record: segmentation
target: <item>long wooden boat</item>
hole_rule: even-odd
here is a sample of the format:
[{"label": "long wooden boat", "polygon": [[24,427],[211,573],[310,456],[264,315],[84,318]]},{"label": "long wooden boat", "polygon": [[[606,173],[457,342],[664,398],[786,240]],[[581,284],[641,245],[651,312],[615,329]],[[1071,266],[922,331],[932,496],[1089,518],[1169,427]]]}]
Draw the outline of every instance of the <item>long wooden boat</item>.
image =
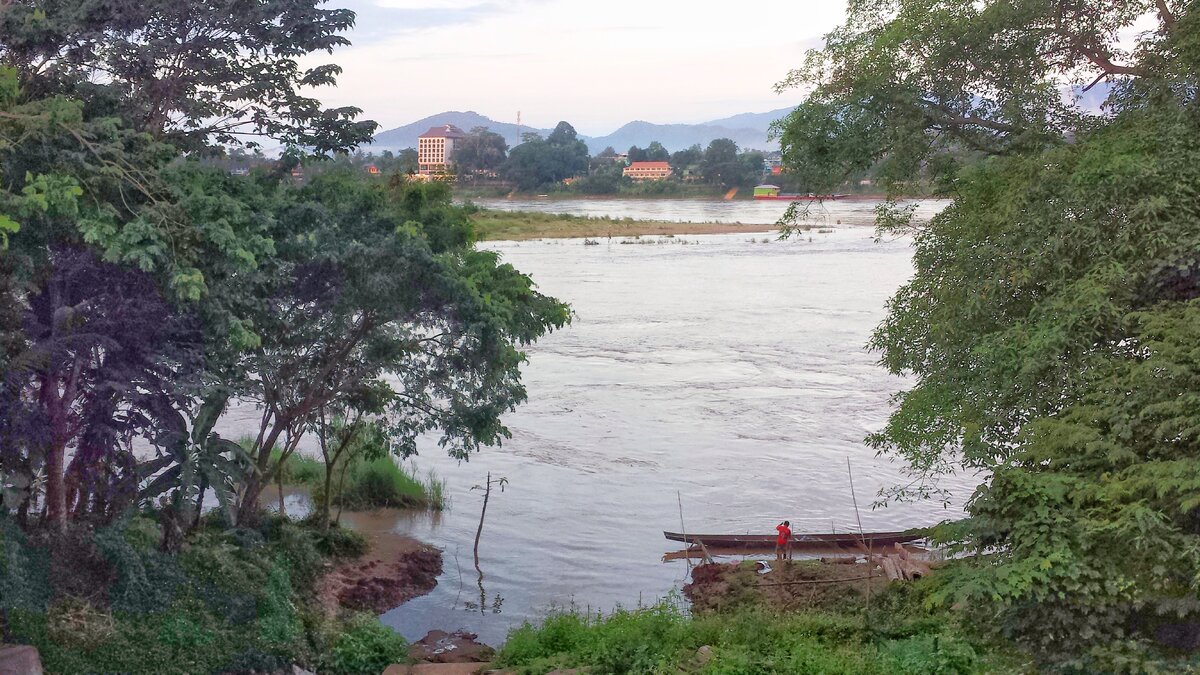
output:
[{"label": "long wooden boat", "polygon": [[[863,546],[870,548],[879,548],[916,541],[926,537],[921,531],[896,531],[892,532],[842,533],[821,533],[817,534],[795,533],[792,538],[792,548],[857,548]],[[774,548],[777,536],[772,534],[713,535],[709,534],[686,534],[664,531],[665,539],[691,544],[702,544],[707,547],[721,549],[761,549]]]}]

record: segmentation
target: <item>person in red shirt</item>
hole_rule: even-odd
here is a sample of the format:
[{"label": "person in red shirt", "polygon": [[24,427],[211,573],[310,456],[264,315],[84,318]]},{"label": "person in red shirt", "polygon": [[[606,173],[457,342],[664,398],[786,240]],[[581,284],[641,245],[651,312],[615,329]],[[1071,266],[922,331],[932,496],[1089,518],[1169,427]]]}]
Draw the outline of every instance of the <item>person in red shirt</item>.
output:
[{"label": "person in red shirt", "polygon": [[775,550],[778,562],[787,559],[791,560],[791,546],[792,532],[790,528],[790,522],[785,520],[775,528],[778,533]]}]

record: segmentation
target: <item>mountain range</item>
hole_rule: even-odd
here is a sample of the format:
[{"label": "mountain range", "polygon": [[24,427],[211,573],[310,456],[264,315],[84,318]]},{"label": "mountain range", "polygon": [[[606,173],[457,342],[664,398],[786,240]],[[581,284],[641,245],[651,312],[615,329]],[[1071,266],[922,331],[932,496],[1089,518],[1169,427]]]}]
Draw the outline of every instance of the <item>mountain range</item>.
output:
[{"label": "mountain range", "polygon": [[[595,154],[610,146],[622,153],[635,145],[643,148],[653,141],[658,141],[671,151],[682,150],[694,144],[704,147],[713,140],[719,138],[731,138],[742,148],[769,150],[778,150],[778,142],[768,140],[768,129],[770,124],[792,112],[790,107],[759,113],[744,113],[725,118],[697,124],[657,124],[639,120],[627,123],[608,135],[596,137],[580,136],[586,143],[591,153]],[[545,137],[551,130],[498,122],[473,111],[448,111],[432,115],[403,126],[377,133],[373,144],[365,150],[376,152],[416,147],[418,136],[434,126],[452,124],[466,131],[476,127],[484,127],[503,136],[510,147],[519,144],[521,133],[536,132]]]}]

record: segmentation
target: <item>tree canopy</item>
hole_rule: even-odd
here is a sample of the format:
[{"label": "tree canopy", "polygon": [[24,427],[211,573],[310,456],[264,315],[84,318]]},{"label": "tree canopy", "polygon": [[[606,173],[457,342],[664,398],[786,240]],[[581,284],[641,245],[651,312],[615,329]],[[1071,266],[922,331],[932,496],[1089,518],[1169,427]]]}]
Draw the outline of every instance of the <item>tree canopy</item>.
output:
[{"label": "tree canopy", "polygon": [[[506,437],[500,417],[526,398],[520,382],[521,347],[568,320],[565,306],[536,292],[530,280],[489,252],[477,251],[466,211],[451,205],[446,187],[409,185],[402,176],[369,179],[345,153],[370,136],[375,123],[357,121],[355,108],[325,109],[306,90],[333,83],[337,66],[300,67],[313,54],[347,44],[339,33],[353,24],[354,14],[313,0],[271,0],[261,3],[97,3],[81,0],[53,5],[19,2],[0,4],[0,190],[0,323],[3,372],[0,411],[0,509],[63,527],[73,518],[113,519],[132,506],[163,495],[187,524],[206,489],[216,489],[232,519],[255,517],[260,490],[327,408],[366,411],[397,454],[412,453],[417,434],[437,432],[447,450],[460,457]],[[246,451],[210,432],[233,397],[262,407],[260,434]],[[265,139],[289,148],[277,163],[256,157],[247,176],[205,160]],[[318,162],[332,152],[340,155],[304,182],[292,181],[289,170],[303,159]],[[580,144],[565,123],[552,137],[554,149],[573,157]],[[133,450],[137,443],[154,449],[153,460]]]},{"label": "tree canopy", "polygon": [[[915,180],[932,177],[952,203],[926,224],[914,223],[909,209],[883,208],[881,228],[914,236],[916,276],[898,291],[871,343],[891,371],[914,378],[884,429],[869,440],[876,447],[908,462],[914,481],[889,493],[893,498],[942,496],[938,477],[954,471],[980,475],[983,481],[968,503],[968,519],[942,528],[939,536],[979,555],[947,572],[938,597],[1034,650],[1045,666],[1094,672],[1156,666],[1157,648],[1189,645],[1200,606],[1200,420],[1192,403],[1200,366],[1193,346],[1198,304],[1200,111],[1197,107],[1200,19],[1195,3],[962,2],[946,0],[852,2],[847,23],[784,84],[813,86],[813,95],[781,124],[785,164],[814,184],[833,186],[853,171],[876,165],[893,193]],[[1102,81],[1110,90],[1104,110],[1085,109],[1075,94]],[[965,167],[958,160],[964,150],[982,154],[984,160]],[[1139,20],[1153,25],[1132,40],[1122,39]]]},{"label": "tree canopy", "polygon": [[526,134],[522,143],[511,150],[508,160],[501,169],[501,176],[512,182],[521,190],[529,190],[558,183],[565,179],[586,173],[588,166],[588,152],[586,144],[578,138],[576,131],[569,123],[562,120],[544,140],[538,134]]}]

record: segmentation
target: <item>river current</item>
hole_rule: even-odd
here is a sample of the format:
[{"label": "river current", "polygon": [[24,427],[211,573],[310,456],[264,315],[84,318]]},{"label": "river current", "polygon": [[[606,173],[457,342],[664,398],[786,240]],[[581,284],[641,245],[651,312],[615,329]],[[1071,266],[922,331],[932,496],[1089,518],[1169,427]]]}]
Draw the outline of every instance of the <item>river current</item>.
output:
[{"label": "river current", "polygon": [[[790,519],[796,532],[857,529],[846,459],[850,460],[864,530],[904,529],[958,517],[975,481],[966,476],[950,482],[955,498],[947,509],[939,502],[868,508],[880,489],[906,481],[900,466],[867,447],[862,439],[885,424],[891,396],[906,383],[883,370],[865,344],[885,314],[886,301],[912,274],[910,239],[877,237],[869,225],[873,203],[827,205],[817,230],[782,241],[763,233],[606,240],[590,246],[577,239],[487,243],[506,260],[532,276],[541,291],[571,303],[575,322],[531,346],[523,378],[530,400],[505,419],[513,438],[460,464],[429,443],[416,460],[419,471],[434,469],[445,480],[452,504],[444,514],[397,514],[394,528],[445,550],[445,569],[435,590],[383,615],[382,620],[413,640],[433,629],[469,629],[491,644],[500,644],[509,629],[563,607],[606,611],[656,601],[686,583],[686,561],[662,562],[662,553],[678,548],[663,538],[663,530],[718,533],[771,532],[779,520]],[[787,204],[702,201],[578,200],[487,203],[496,207],[667,220],[773,223]],[[483,484],[488,473],[509,480],[503,492],[493,490],[480,543],[483,601],[471,554],[483,496],[471,487]],[[917,211],[926,217],[944,205],[932,202]]]}]

